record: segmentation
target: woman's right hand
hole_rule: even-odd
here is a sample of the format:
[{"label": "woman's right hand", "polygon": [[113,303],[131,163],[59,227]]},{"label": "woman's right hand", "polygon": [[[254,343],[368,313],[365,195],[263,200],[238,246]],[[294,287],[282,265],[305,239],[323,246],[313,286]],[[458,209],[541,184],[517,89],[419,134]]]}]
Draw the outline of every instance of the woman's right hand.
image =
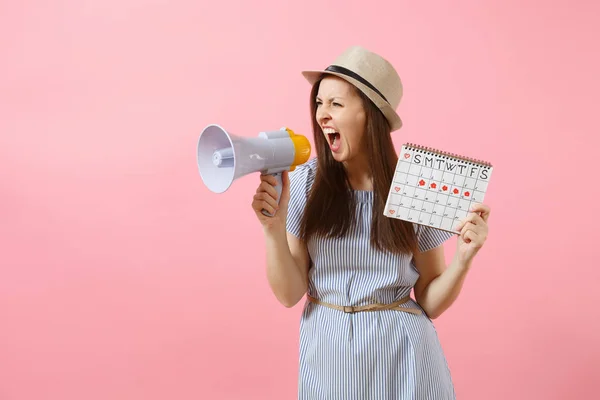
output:
[{"label": "woman's right hand", "polygon": [[[288,204],[290,195],[289,192],[289,180],[288,171],[283,171],[282,176],[282,183],[281,198],[278,205],[277,196],[277,192],[275,188],[277,181],[273,175],[260,175],[260,183],[253,198],[252,207],[259,220],[265,229],[281,229],[285,230]],[[263,209],[273,215],[272,217],[262,214]]]}]

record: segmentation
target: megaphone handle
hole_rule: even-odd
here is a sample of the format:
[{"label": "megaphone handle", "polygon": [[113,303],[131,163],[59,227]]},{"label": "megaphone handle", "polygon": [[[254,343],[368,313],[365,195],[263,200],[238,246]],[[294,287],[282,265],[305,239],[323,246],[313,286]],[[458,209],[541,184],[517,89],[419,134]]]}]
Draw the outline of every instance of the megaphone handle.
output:
[{"label": "megaphone handle", "polygon": [[[283,184],[282,179],[282,172],[278,172],[278,173],[271,174],[276,178],[277,184],[274,189],[277,191],[277,202],[279,205],[280,197],[281,199],[282,187]],[[262,213],[267,216],[271,217],[275,214],[270,214],[267,210],[263,209]]]}]

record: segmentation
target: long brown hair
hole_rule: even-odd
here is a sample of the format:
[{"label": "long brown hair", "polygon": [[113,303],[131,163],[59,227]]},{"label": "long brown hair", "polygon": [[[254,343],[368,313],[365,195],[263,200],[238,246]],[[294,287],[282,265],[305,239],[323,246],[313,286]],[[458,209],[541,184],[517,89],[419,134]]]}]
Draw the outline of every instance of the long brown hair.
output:
[{"label": "long brown hair", "polygon": [[[417,241],[413,223],[384,216],[383,211],[398,159],[391,137],[390,126],[381,111],[363,93],[352,86],[361,99],[366,113],[365,135],[366,139],[366,151],[369,157],[370,174],[373,180],[373,199],[371,233],[371,245],[378,250],[386,250],[393,253],[412,253],[416,251]],[[313,85],[310,96],[310,107],[314,140],[318,154],[317,163],[317,170],[300,227],[302,237],[307,238],[311,235],[330,237],[343,237],[355,222],[355,199],[343,164],[335,160],[329,150],[329,146],[316,119],[316,98],[320,84],[320,80]]]}]

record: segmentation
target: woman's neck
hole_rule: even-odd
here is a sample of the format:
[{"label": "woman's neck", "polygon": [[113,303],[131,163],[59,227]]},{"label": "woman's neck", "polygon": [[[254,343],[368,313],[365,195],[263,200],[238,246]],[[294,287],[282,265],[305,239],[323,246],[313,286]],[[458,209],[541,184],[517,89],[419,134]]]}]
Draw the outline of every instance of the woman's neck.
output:
[{"label": "woman's neck", "polygon": [[370,170],[368,161],[366,157],[358,158],[357,158],[344,162],[344,167],[345,167],[347,176],[352,189],[354,190],[373,191],[373,185],[372,180],[370,174]]}]

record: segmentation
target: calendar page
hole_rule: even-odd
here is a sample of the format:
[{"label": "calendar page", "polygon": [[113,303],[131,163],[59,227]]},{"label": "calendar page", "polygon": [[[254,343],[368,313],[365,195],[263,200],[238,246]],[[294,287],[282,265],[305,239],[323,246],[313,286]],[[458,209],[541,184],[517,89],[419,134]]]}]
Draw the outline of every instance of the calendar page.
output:
[{"label": "calendar page", "polygon": [[384,215],[391,218],[396,218],[423,225],[455,233],[455,228],[467,214],[472,204],[477,203],[482,203],[492,174],[493,167],[489,163],[413,144],[404,144],[401,149],[393,180],[387,200]]}]

